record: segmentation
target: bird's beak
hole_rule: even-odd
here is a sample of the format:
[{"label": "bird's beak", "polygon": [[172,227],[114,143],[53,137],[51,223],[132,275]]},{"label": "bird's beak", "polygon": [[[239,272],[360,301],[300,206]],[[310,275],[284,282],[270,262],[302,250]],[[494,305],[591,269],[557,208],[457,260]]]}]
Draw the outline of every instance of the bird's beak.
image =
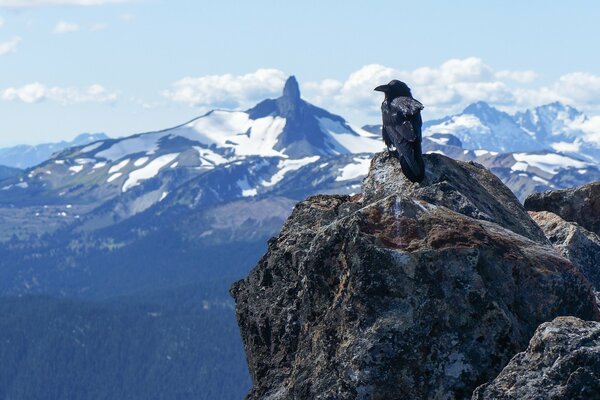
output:
[{"label": "bird's beak", "polygon": [[389,88],[389,85],[385,84],[387,85],[381,85],[375,88],[374,91],[387,92]]}]

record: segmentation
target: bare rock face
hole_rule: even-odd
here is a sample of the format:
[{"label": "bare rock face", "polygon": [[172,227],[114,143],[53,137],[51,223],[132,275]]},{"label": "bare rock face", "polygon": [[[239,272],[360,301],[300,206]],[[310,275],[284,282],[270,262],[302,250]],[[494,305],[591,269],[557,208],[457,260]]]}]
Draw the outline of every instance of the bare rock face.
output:
[{"label": "bare rock face", "polygon": [[530,211],[548,211],[556,214],[567,221],[576,223],[590,231],[600,235],[600,182],[594,182],[577,188],[536,193],[529,196],[525,201],[525,208]]},{"label": "bare rock face", "polygon": [[360,196],[314,196],[298,204],[277,238],[270,239],[268,251],[248,277],[232,286],[231,293],[236,298],[238,320],[254,385],[247,399],[468,399],[476,387],[494,378],[515,354],[524,349],[539,324],[565,314],[591,320],[600,319],[590,285],[572,263],[555,252],[539,228],[500,181],[484,168],[434,155],[425,156],[428,178],[419,185],[404,180],[398,161],[382,153],[374,158]]},{"label": "bare rock face", "polygon": [[593,286],[596,291],[600,292],[600,238],[594,233],[587,230],[576,223],[568,222],[552,212],[542,212],[530,212],[531,216],[537,224],[541,227],[552,244],[562,255],[573,263],[588,280]]},{"label": "bare rock face", "polygon": [[473,400],[536,400],[540,399],[565,400],[592,400],[600,398],[600,323],[583,321],[573,317],[559,317],[553,321],[540,325],[526,350],[516,355],[493,382],[479,387],[473,395]]},{"label": "bare rock face", "polygon": [[400,165],[386,152],[374,156],[370,172],[363,184],[363,195],[367,202],[392,194],[401,193],[413,198],[423,200],[429,203],[445,207],[472,218],[494,222],[514,232],[533,240],[547,243],[544,233],[528,215],[515,196],[498,178],[484,167],[476,163],[456,161],[444,156],[436,154],[426,155],[426,178],[421,184],[413,184],[402,175]]}]

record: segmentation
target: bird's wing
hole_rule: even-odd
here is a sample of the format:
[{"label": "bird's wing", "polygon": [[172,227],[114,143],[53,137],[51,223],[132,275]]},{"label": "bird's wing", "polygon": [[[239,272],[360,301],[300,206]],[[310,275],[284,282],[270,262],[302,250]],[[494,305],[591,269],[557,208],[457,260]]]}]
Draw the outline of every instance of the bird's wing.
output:
[{"label": "bird's wing", "polygon": [[397,97],[391,101],[390,106],[392,110],[392,113],[396,115],[399,121],[402,120],[407,119],[421,111],[424,107],[420,102],[410,97]]},{"label": "bird's wing", "polygon": [[413,121],[414,117],[424,108],[422,104],[413,98],[407,97],[398,97],[391,101],[389,105],[392,119],[391,127],[395,133],[405,140],[412,142],[418,139],[418,135],[414,128]]}]

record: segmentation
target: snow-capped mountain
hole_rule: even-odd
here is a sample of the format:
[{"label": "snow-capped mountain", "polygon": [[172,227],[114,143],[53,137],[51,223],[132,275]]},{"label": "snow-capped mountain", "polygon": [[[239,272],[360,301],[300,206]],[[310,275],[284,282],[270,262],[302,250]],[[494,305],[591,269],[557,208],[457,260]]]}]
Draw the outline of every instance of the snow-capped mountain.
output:
[{"label": "snow-capped mountain", "polygon": [[512,116],[496,109],[483,102],[478,102],[468,106],[462,113],[424,124],[423,134],[425,137],[437,134],[451,134],[459,139],[465,149],[474,150],[484,149],[490,151],[500,152],[523,151],[540,151],[540,143],[519,125]]},{"label": "snow-capped mountain", "polygon": [[79,135],[71,141],[62,141],[54,143],[47,143],[36,145],[20,145],[4,148],[0,148],[0,165],[3,165],[16,168],[28,168],[36,165],[50,158],[54,153],[71,147],[83,145],[96,141],[109,138],[105,134],[101,133],[93,134],[85,133]]},{"label": "snow-capped mountain", "polygon": [[[13,219],[21,232],[29,225],[45,233],[75,223],[90,229],[98,229],[141,213],[159,203],[201,206],[255,197],[280,195],[298,197],[317,192],[355,193],[362,177],[366,174],[370,155],[384,149],[378,124],[361,129],[351,126],[343,118],[302,100],[296,79],[292,75],[286,83],[281,98],[265,100],[245,111],[214,110],[185,124],[169,129],[114,139],[104,139],[66,149],[15,178],[4,180],[0,186],[0,205],[26,207],[26,214],[43,221],[42,225],[31,222],[19,225],[19,218]],[[462,113],[424,124],[424,151],[441,153],[457,159],[480,162],[501,177],[522,200],[530,192],[586,182],[597,177],[598,170],[592,159],[561,150],[560,143],[584,141],[585,137],[572,128],[587,118],[575,109],[555,103],[511,116],[480,101],[467,107]],[[0,215],[14,212],[0,206]],[[304,187],[293,187],[301,182]],[[6,234],[15,233],[6,228]]]},{"label": "snow-capped mountain", "polygon": [[481,149],[473,150],[463,149],[461,142],[451,134],[434,134],[423,139],[423,152],[444,154],[455,159],[480,163],[497,175],[515,194],[522,202],[530,194],[534,192],[578,186],[591,181],[600,180],[600,170],[597,163],[567,154],[544,150],[533,152],[515,152],[503,153]]},{"label": "snow-capped mountain", "polygon": [[598,140],[583,129],[588,119],[583,113],[572,107],[556,102],[515,114],[515,119],[518,124],[532,135],[543,146],[554,151],[598,161],[600,160],[600,146]]},{"label": "snow-capped mountain", "polygon": [[[310,187],[302,190],[305,194],[318,187],[324,191],[335,189],[342,193],[356,191],[356,185],[368,168],[368,156],[360,155],[381,151],[384,147],[378,136],[351,126],[341,117],[314,106],[301,99],[298,84],[293,76],[286,83],[281,98],[264,100],[247,111],[214,110],[185,124],[170,129],[140,134],[118,139],[106,139],[64,150],[13,180],[4,181],[0,190],[0,204],[18,204],[29,207],[36,217],[41,218],[50,210],[52,215],[60,216],[61,226],[69,220],[86,221],[86,216],[100,204],[104,204],[103,216],[112,213],[120,219],[137,214],[166,199],[185,183],[213,171],[209,176],[221,177],[200,190],[204,199],[214,197],[220,201],[259,196],[278,189],[291,173],[310,166]],[[54,210],[55,205],[69,205],[69,209]],[[54,230],[52,223],[46,223],[43,227]],[[96,226],[105,226],[106,221]]]},{"label": "snow-capped mountain", "polygon": [[592,134],[584,129],[588,120],[586,116],[575,108],[556,102],[538,107],[511,115],[496,109],[485,102],[478,102],[468,106],[464,111],[459,114],[437,120],[429,121],[424,124],[424,136],[430,136],[438,134],[451,134],[459,139],[465,149],[474,150],[485,150],[499,152],[523,152],[548,151],[566,154],[591,161],[600,161],[600,140],[598,140],[598,133]]}]

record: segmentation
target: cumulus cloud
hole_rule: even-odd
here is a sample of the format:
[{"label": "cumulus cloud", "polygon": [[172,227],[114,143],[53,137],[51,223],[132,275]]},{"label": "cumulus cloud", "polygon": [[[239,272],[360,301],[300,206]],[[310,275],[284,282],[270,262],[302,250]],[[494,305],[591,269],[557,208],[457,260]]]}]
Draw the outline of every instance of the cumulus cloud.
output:
[{"label": "cumulus cloud", "polygon": [[4,27],[5,23],[4,19],[1,17],[0,18],[0,29]]},{"label": "cumulus cloud", "polygon": [[0,42],[0,56],[10,53],[15,52],[17,49],[22,40],[20,37],[14,37],[6,41]]},{"label": "cumulus cloud", "polygon": [[128,2],[131,0],[0,0],[0,7],[15,8],[50,6],[62,6],[66,5],[85,6],[89,6],[122,3]]},{"label": "cumulus cloud", "polygon": [[538,75],[532,70],[497,70],[486,64],[479,58],[471,57],[463,59],[451,59],[436,67],[422,67],[412,70],[402,70],[376,64],[367,65],[352,73],[343,81],[328,79],[316,82],[309,82],[303,85],[306,96],[317,104],[347,115],[356,115],[364,119],[378,117],[381,94],[373,91],[373,87],[393,79],[405,80],[413,90],[413,94],[425,104],[428,118],[437,117],[458,112],[470,103],[483,100],[510,112],[555,101],[560,101],[587,110],[597,108],[600,112],[600,77],[585,73],[573,73],[562,76],[551,85],[534,85]]},{"label": "cumulus cloud", "polygon": [[[451,59],[437,66],[427,66],[409,70],[404,70],[377,64],[366,65],[351,73],[344,79],[326,79],[306,82],[300,81],[303,97],[311,102],[359,123],[379,120],[379,108],[382,98],[381,93],[372,91],[374,87],[394,79],[401,79],[408,83],[416,97],[425,104],[425,118],[435,118],[459,112],[472,102],[485,101],[508,112],[512,112],[557,101],[577,107],[591,114],[600,113],[600,76],[579,72],[563,75],[554,82],[537,84],[538,74],[530,70],[499,70],[474,57],[462,59]],[[224,107],[229,108],[242,108],[268,97],[278,97],[287,76],[284,72],[274,69],[262,69],[246,75],[215,75],[183,79],[174,83],[171,88],[161,94],[173,101],[202,108]]]},{"label": "cumulus cloud", "polygon": [[79,31],[80,30],[80,26],[78,24],[66,22],[67,21],[59,21],[56,25],[53,31],[53,32],[57,34],[61,34]]},{"label": "cumulus cloud", "polygon": [[38,103],[44,101],[53,101],[63,104],[86,103],[90,102],[103,103],[114,103],[118,97],[117,93],[109,91],[100,85],[94,84],[84,89],[72,88],[64,88],[56,86],[52,87],[36,82],[19,87],[13,87],[0,90],[0,99],[7,101],[16,101],[31,104]]},{"label": "cumulus cloud", "polygon": [[162,95],[173,101],[187,104],[191,106],[202,107],[225,107],[229,108],[244,107],[262,99],[279,95],[287,77],[283,72],[275,69],[260,69],[255,72],[243,75],[234,75],[230,74],[183,78],[173,84],[171,89],[163,91]]}]

